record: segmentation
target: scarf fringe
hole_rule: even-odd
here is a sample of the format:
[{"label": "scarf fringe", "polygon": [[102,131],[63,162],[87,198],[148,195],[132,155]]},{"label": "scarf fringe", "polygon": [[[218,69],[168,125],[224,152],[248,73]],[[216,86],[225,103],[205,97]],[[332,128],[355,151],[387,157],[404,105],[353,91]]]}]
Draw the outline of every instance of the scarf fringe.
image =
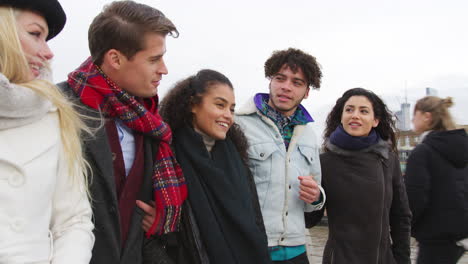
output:
[{"label": "scarf fringe", "polygon": [[181,211],[182,211],[180,206],[168,206],[161,208],[156,208],[156,215],[155,220],[152,225],[150,229],[146,233],[146,237],[148,238],[152,235],[158,235],[169,234],[167,233],[178,231],[181,215]]}]

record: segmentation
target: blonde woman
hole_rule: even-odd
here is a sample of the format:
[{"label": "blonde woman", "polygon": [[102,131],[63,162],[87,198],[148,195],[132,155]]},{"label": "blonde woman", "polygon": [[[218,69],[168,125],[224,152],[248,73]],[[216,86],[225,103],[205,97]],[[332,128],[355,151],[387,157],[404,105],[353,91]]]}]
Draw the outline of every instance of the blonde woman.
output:
[{"label": "blonde woman", "polygon": [[448,108],[453,105],[452,98],[448,97],[444,99],[432,96],[428,96],[417,101],[414,111],[413,123],[415,133],[420,134],[420,142],[412,152],[407,162],[406,177],[406,185],[410,207],[413,214],[412,227],[412,235],[419,243],[418,264],[455,264],[460,259],[464,252],[463,244],[468,248],[468,201],[468,138],[466,132],[462,129],[456,129]]},{"label": "blonde woman", "polygon": [[64,26],[66,18],[62,8],[56,0],[0,0],[0,191],[0,263],[89,263],[94,242],[92,215],[87,193],[86,163],[82,155],[80,133],[85,127],[71,106],[63,97],[56,86],[49,82],[50,73],[48,62],[53,56],[46,42],[57,35]]}]

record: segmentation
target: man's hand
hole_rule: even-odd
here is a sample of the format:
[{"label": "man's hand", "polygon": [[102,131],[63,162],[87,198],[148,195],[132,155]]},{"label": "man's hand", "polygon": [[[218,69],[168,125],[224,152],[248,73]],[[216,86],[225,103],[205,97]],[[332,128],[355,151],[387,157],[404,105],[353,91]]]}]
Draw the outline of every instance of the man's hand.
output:
[{"label": "man's hand", "polygon": [[300,182],[299,198],[305,202],[310,204],[318,200],[320,196],[320,190],[318,185],[311,175],[307,176],[299,176],[298,178]]},{"label": "man's hand", "polygon": [[142,227],[145,232],[147,232],[151,227],[155,219],[155,205],[154,201],[150,201],[150,204],[148,204],[140,200],[137,200],[135,204],[145,212],[145,216],[143,218],[142,223]]}]

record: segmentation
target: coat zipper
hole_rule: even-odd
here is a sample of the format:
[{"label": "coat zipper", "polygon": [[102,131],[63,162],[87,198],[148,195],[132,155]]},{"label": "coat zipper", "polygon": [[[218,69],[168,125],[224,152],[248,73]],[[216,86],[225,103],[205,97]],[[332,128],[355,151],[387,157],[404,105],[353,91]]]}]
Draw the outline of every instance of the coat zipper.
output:
[{"label": "coat zipper", "polygon": [[382,206],[380,222],[379,238],[379,242],[377,245],[377,258],[375,263],[379,263],[380,255],[380,247],[382,235],[382,227],[384,214],[385,206],[385,172],[383,164],[384,163],[383,159],[380,158],[382,171],[383,174],[382,175],[383,178],[382,183],[383,188],[382,197]]}]

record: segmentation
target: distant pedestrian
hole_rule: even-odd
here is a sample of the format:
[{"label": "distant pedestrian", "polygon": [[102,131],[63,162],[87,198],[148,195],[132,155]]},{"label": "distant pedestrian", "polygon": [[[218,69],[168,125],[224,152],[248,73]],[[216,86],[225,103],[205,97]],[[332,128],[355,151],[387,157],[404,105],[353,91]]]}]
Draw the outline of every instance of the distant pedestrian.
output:
[{"label": "distant pedestrian", "polygon": [[[329,235],[323,256],[323,263],[370,264],[410,264],[410,222],[411,216],[396,149],[396,141],[392,116],[383,101],[371,91],[360,88],[355,88],[347,91],[338,100],[327,118],[325,133],[324,152],[320,157],[322,168],[322,183],[327,195],[326,208],[329,226]],[[319,221],[324,212],[312,212],[311,222]]]},{"label": "distant pedestrian", "polygon": [[415,133],[420,134],[419,143],[408,158],[406,172],[406,186],[411,210],[413,214],[412,227],[412,234],[419,243],[418,264],[454,264],[460,259],[467,247],[468,239],[468,134],[462,129],[457,129],[448,109],[454,104],[451,97],[444,99],[432,96],[427,96],[417,101],[414,110],[413,124]]}]

